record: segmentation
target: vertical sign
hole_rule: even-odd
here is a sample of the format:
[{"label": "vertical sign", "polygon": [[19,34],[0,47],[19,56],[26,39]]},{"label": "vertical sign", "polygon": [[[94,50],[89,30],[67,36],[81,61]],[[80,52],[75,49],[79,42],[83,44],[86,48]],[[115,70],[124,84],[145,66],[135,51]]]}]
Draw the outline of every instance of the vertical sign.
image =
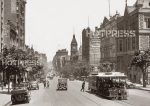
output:
[{"label": "vertical sign", "polygon": [[16,13],[16,8],[17,4],[16,6],[16,0],[11,0],[11,13]]}]

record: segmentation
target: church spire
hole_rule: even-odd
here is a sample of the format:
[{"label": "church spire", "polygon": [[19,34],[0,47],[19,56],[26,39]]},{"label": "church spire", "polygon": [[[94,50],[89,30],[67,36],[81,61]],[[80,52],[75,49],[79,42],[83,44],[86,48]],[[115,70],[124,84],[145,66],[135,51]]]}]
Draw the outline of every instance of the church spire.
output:
[{"label": "church spire", "polygon": [[125,0],[125,2],[126,4],[125,4],[127,8],[127,1],[128,0]]}]

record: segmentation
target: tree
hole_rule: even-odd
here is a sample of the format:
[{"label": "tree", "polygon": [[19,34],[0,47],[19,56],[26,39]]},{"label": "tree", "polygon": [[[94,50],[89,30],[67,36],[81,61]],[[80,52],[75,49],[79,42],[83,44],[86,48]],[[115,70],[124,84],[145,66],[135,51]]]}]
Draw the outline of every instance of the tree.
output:
[{"label": "tree", "polygon": [[149,61],[150,51],[148,50],[147,51],[143,51],[139,52],[141,51],[136,52],[138,51],[135,52],[133,57],[131,61],[131,68],[133,65],[140,68],[142,72],[143,76],[143,87],[146,87],[146,69],[148,66],[148,64],[147,64]]},{"label": "tree", "polygon": [[88,76],[90,72],[90,68],[88,64],[87,63],[82,61],[83,62],[69,63],[65,65],[65,66],[61,68],[60,73],[66,77],[70,77],[68,76],[73,75],[76,79],[77,75],[79,77],[84,76]]}]

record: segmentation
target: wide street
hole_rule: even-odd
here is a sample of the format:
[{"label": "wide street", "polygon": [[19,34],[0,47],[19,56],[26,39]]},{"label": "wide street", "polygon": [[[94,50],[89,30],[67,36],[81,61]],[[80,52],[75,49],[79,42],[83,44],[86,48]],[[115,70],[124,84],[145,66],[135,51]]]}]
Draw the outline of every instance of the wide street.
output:
[{"label": "wide street", "polygon": [[[31,91],[31,96],[32,94],[31,100],[29,104],[18,104],[15,106],[149,106],[150,104],[150,91],[145,91],[141,90],[131,89],[128,91],[129,95],[128,100],[109,100],[98,96],[90,93],[87,90],[87,83],[86,86],[86,92],[82,92],[80,91],[81,87],[81,81],[76,81],[78,80],[72,81],[68,81],[68,90],[66,91],[58,91],[56,90],[57,84],[57,78],[54,78],[54,79],[50,81],[50,87],[48,88],[44,88],[42,84],[40,86],[40,90],[35,90]],[[11,106],[11,105],[12,104],[8,105]]]}]

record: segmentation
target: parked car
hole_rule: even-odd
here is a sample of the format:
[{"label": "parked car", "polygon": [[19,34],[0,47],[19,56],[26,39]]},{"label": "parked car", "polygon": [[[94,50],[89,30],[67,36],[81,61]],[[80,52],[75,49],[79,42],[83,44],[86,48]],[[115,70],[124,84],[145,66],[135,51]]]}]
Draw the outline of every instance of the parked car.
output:
[{"label": "parked car", "polygon": [[13,90],[11,92],[11,98],[12,104],[16,104],[22,102],[30,103],[28,102],[31,100],[30,95],[31,94],[29,90],[28,89],[28,83],[22,83],[20,84],[15,86]]},{"label": "parked car", "polygon": [[31,81],[29,84],[29,89],[31,90],[35,90],[39,89],[39,85],[37,81]]},{"label": "parked car", "polygon": [[137,86],[133,85],[135,84],[133,83],[128,80],[127,79],[126,84],[127,89],[133,89]]},{"label": "parked car", "polygon": [[69,77],[69,81],[74,81],[75,79],[73,75],[70,75]]},{"label": "parked car", "polygon": [[67,90],[68,87],[67,82],[67,78],[60,78],[58,79],[57,90]]},{"label": "parked car", "polygon": [[48,79],[53,80],[53,76],[49,76],[46,78],[50,78]]}]

